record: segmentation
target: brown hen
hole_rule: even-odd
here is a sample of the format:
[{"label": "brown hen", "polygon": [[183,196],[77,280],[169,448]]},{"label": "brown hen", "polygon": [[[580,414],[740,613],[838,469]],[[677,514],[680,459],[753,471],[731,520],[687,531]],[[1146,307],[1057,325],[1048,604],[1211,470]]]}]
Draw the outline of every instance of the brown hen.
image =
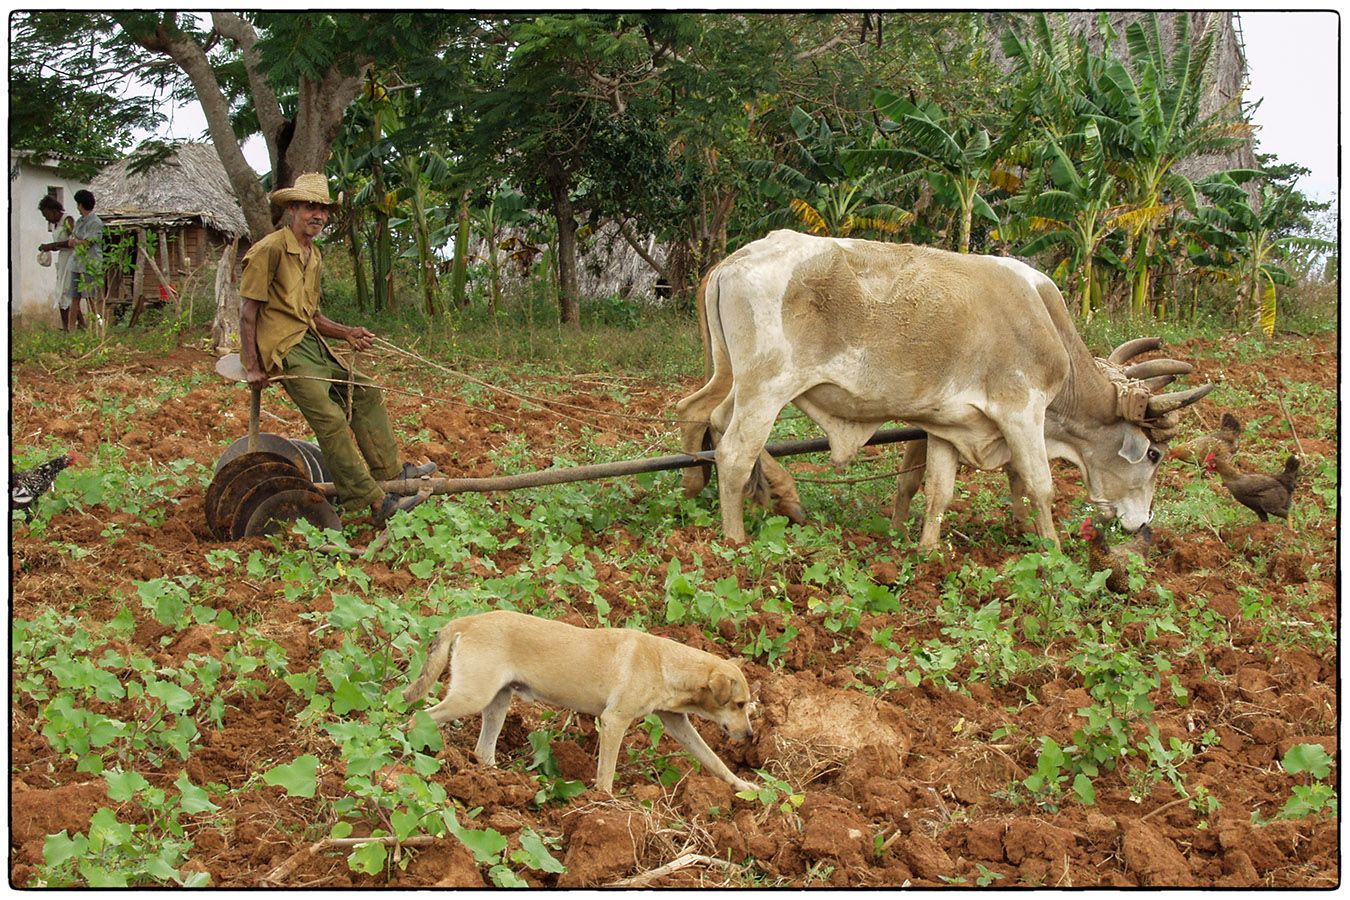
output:
[{"label": "brown hen", "polygon": [[1233,465],[1226,451],[1220,449],[1210,452],[1205,459],[1206,470],[1218,474],[1229,493],[1240,503],[1255,512],[1261,521],[1266,522],[1271,515],[1287,519],[1289,514],[1291,499],[1296,486],[1300,464],[1297,456],[1289,456],[1282,472],[1276,475],[1254,474],[1244,474]]},{"label": "brown hen", "polygon": [[1232,413],[1226,412],[1222,415],[1219,429],[1171,448],[1167,454],[1171,458],[1191,462],[1200,462],[1206,459],[1207,455],[1222,448],[1230,455],[1236,450],[1243,428],[1242,422]]},{"label": "brown hen", "polygon": [[1124,595],[1129,593],[1128,562],[1131,553],[1142,558],[1152,541],[1152,532],[1147,524],[1143,525],[1131,542],[1114,547],[1110,546],[1106,540],[1104,524],[1089,516],[1080,527],[1079,536],[1087,542],[1089,568],[1093,571],[1111,570],[1105,582],[1107,588],[1114,593]]}]

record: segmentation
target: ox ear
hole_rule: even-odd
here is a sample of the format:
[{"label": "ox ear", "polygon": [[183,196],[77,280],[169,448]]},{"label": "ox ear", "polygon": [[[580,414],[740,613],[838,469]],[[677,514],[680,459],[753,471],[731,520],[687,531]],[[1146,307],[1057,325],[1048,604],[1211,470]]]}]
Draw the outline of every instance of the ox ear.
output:
[{"label": "ox ear", "polygon": [[1144,434],[1141,429],[1132,427],[1126,430],[1119,453],[1121,457],[1131,464],[1136,464],[1143,460],[1150,446],[1148,438]]}]

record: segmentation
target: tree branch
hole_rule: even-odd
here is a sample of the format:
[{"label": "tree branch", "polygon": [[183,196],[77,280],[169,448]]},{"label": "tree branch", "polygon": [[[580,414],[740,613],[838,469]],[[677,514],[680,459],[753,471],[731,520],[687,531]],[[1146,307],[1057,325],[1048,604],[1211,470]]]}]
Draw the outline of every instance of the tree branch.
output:
[{"label": "tree branch", "polygon": [[240,48],[259,125],[268,149],[269,159],[274,173],[279,165],[278,137],[286,121],[274,90],[260,71],[260,54],[256,47],[258,36],[252,25],[237,14],[225,12],[212,12],[213,27],[223,36],[235,42]]},{"label": "tree branch", "polygon": [[808,60],[825,53],[841,43],[847,38],[843,34],[833,38],[822,45],[811,50],[803,51],[794,56],[794,61],[800,62]]},{"label": "tree branch", "polygon": [[668,283],[671,283],[667,269],[659,263],[642,247],[640,243],[632,233],[627,222],[623,220],[620,224],[620,232],[623,238],[644,261],[662,278]]},{"label": "tree branch", "polygon": [[255,241],[271,231],[271,223],[266,195],[256,175],[245,159],[229,119],[229,106],[205,52],[193,39],[172,25],[161,22],[153,33],[131,34],[132,38],[145,49],[169,56],[189,78],[204,112],[212,141],[242,208],[252,236]]}]

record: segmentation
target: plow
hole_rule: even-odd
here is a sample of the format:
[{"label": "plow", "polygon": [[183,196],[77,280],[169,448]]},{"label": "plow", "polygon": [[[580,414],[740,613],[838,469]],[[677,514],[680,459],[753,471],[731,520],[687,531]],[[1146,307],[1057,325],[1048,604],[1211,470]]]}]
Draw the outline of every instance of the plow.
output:
[{"label": "plow", "polygon": [[[318,444],[260,431],[261,391],[251,390],[248,434],[231,444],[216,463],[214,474],[206,493],[205,516],[209,530],[221,541],[280,533],[302,519],[318,527],[340,529],[336,489]],[[403,496],[418,494],[440,495],[470,492],[499,492],[712,465],[716,462],[716,449],[690,454],[681,453],[587,465],[545,469],[511,475],[472,478],[426,477],[381,482],[382,489]],[[764,450],[776,458],[829,450],[827,437],[770,443]],[[865,445],[871,446],[925,439],[926,433],[920,428],[878,430]],[[234,383],[247,381],[237,353],[219,359],[216,372]]]}]

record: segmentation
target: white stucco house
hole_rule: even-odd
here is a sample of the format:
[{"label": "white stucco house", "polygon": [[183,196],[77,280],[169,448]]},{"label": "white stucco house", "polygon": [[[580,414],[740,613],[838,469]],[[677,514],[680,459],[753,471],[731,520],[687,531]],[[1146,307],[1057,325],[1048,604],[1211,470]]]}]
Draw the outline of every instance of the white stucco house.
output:
[{"label": "white stucco house", "polygon": [[58,159],[37,156],[28,151],[10,151],[10,198],[9,221],[10,309],[11,325],[19,321],[56,323],[60,320],[55,309],[56,267],[41,267],[37,261],[39,245],[50,241],[52,229],[38,210],[38,203],[44,194],[53,194],[63,205],[67,214],[78,217],[74,196],[75,192],[88,186],[86,182],[78,181],[58,174]]}]

